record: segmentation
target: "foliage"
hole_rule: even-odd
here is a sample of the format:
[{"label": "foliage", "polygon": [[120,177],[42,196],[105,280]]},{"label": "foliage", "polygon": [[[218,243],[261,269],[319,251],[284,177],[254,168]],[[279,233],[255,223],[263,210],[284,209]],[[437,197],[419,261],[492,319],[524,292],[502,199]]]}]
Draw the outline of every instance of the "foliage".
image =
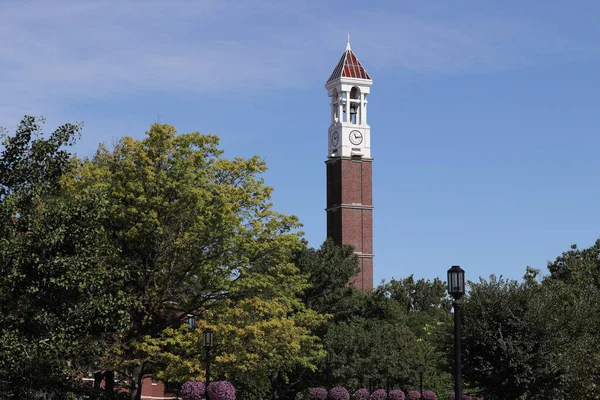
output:
[{"label": "foliage", "polygon": [[593,246],[585,249],[579,249],[576,245],[572,245],[570,250],[564,252],[559,256],[552,263],[548,263],[548,269],[550,273],[549,279],[558,280],[571,285],[587,286],[590,285],[600,289],[600,239],[598,239]]},{"label": "foliage", "polygon": [[[597,356],[600,343],[596,333],[600,327],[599,312],[600,292],[592,285],[571,285],[552,278],[539,283],[536,279],[537,272],[529,269],[523,282],[510,281],[492,276],[489,281],[482,280],[478,283],[471,283],[471,293],[464,303],[463,322],[463,367],[466,381],[473,387],[479,387],[489,399],[517,398],[526,397],[536,399],[578,397],[595,398],[598,392],[593,383],[600,374],[600,361]],[[586,394],[584,388],[592,388],[593,395]],[[451,342],[449,330],[448,347]]]},{"label": "foliage", "polygon": [[[353,286],[348,285],[349,279],[355,274],[358,267],[358,260],[351,246],[338,246],[329,238],[317,249],[305,247],[297,253],[294,262],[301,274],[307,277],[307,285],[300,296],[303,306],[307,309],[322,316],[320,321],[324,321],[323,317],[331,317],[330,321],[344,318],[354,310],[356,300],[360,295]],[[275,374],[270,381],[272,397],[293,398],[296,394],[309,388],[327,384],[326,379],[327,375],[324,373],[325,363],[321,362],[319,370],[303,366],[299,362],[296,367],[283,374]],[[311,330],[312,334],[322,340],[325,336],[330,324],[313,322]],[[325,352],[319,352],[320,357],[323,362]],[[340,383],[347,383],[340,379]]]},{"label": "foliage", "polygon": [[416,400],[421,399],[421,395],[419,391],[416,391],[412,390],[407,393],[407,400]]},{"label": "foliage", "polygon": [[368,400],[370,397],[370,393],[368,389],[364,388],[359,388],[354,394],[353,396],[355,400]]},{"label": "foliage", "polygon": [[355,387],[370,379],[383,384],[388,377],[392,381],[404,381],[412,379],[414,375],[408,365],[417,358],[417,343],[413,335],[407,327],[400,322],[373,320],[356,318],[352,321],[331,326],[326,337],[326,342],[335,355],[333,371],[338,381],[342,380]]},{"label": "foliage", "polygon": [[[488,393],[493,393],[500,398],[519,398],[527,393],[534,378],[533,371],[529,365],[543,361],[550,361],[540,346],[544,345],[540,338],[532,328],[527,318],[530,303],[535,287],[529,284],[506,280],[492,276],[489,281],[482,280],[478,283],[470,283],[471,292],[463,307],[463,347],[466,353],[463,357],[463,370],[467,381],[474,385],[483,385]],[[453,334],[449,328],[448,333],[451,338]]]},{"label": "foliage", "polygon": [[394,389],[389,392],[388,399],[391,400],[403,400],[405,399],[405,395],[403,391],[398,389]]},{"label": "foliage", "polygon": [[328,399],[333,400],[348,400],[350,399],[350,395],[347,389],[343,387],[339,386],[331,389],[328,394]]},{"label": "foliage", "polygon": [[195,381],[189,381],[182,385],[180,393],[180,397],[184,400],[200,400],[204,398],[206,391],[206,387],[203,382]]},{"label": "foliage", "polygon": [[[452,375],[448,371],[447,349],[440,347],[439,342],[446,328],[452,325],[451,316],[451,303],[447,296],[445,283],[438,279],[431,281],[423,279],[415,280],[412,275],[403,279],[392,279],[389,283],[381,285],[378,289],[397,304],[405,319],[405,323],[414,335],[417,342],[416,353],[416,359],[410,363],[413,367],[420,364],[425,367],[424,379],[430,388],[436,391],[445,392],[451,388],[452,382]],[[409,380],[403,382],[415,386],[419,383],[414,380],[415,375],[411,375]]]},{"label": "foliage", "polygon": [[[461,396],[462,400],[471,400],[471,396],[470,396],[467,394],[463,393]],[[449,400],[455,400],[455,392],[451,392],[448,397]]]},{"label": "foliage", "polygon": [[436,396],[435,392],[431,391],[424,391],[423,394],[422,399],[425,400],[437,400],[437,396]]},{"label": "foliage", "polygon": [[207,390],[208,398],[212,400],[236,400],[236,391],[234,387],[231,382],[225,381],[217,381],[209,383]]},{"label": "foliage", "polygon": [[328,395],[327,389],[323,388],[310,388],[309,391],[308,396],[309,400],[326,400]]},{"label": "foliage", "polygon": [[[111,151],[102,145],[92,160],[77,160],[75,172],[62,182],[72,197],[81,197],[90,193],[102,195],[106,200],[106,224],[126,272],[122,285],[138,301],[127,311],[133,321],[105,358],[106,364],[116,364],[132,372],[134,384],[131,397],[138,398],[142,375],[151,369],[180,381],[203,378],[203,365],[197,362],[199,350],[195,336],[175,328],[186,320],[188,314],[209,318],[224,314],[231,318],[240,313],[240,323],[232,319],[209,322],[221,327],[229,325],[231,335],[237,330],[244,330],[243,322],[259,319],[268,324],[268,314],[299,313],[288,322],[281,318],[274,318],[278,329],[268,331],[277,334],[298,322],[299,328],[290,335],[283,335],[276,341],[296,353],[275,352],[290,365],[299,362],[315,369],[315,360],[323,356],[317,347],[303,355],[304,344],[293,340],[303,340],[312,346],[315,342],[306,329],[313,321],[320,323],[319,317],[304,313],[295,295],[305,288],[305,282],[293,264],[293,257],[302,247],[299,237],[297,218],[275,213],[270,202],[271,188],[264,185],[259,175],[266,170],[266,164],[257,157],[230,160],[223,158],[216,136],[194,133],[178,135],[172,125],[154,124],[143,141],[127,137],[119,140]],[[237,360],[225,355],[216,357],[216,369],[223,362],[251,372],[257,364],[271,367],[274,363],[256,363],[262,354],[249,352],[252,356]],[[255,335],[250,331],[241,337],[251,341]],[[255,333],[262,335],[259,325],[254,325]],[[244,356],[243,351],[233,356]]]},{"label": "foliage", "polygon": [[351,246],[337,246],[330,237],[317,249],[305,247],[296,257],[295,264],[302,274],[307,276],[309,285],[304,291],[301,297],[304,304],[309,308],[323,314],[332,314],[338,319],[348,311],[347,302],[351,300],[356,292],[355,288],[347,284],[358,271],[358,259]]},{"label": "foliage", "polygon": [[386,400],[387,398],[387,394],[385,389],[378,389],[373,392],[372,392],[370,396],[370,400]]},{"label": "foliage", "polygon": [[116,251],[110,242],[107,231],[103,227],[105,205],[101,196],[85,195],[75,199],[64,196],[60,184],[61,178],[70,171],[70,155],[66,148],[74,143],[80,132],[80,125],[64,124],[46,138],[38,119],[25,116],[13,136],[3,135],[4,148],[0,156],[0,325],[0,387],[0,398],[29,398],[46,395],[65,396],[90,391],[86,387],[74,384],[72,376],[97,368],[97,359],[107,345],[106,339],[121,329],[128,321],[128,316],[123,311],[128,302],[121,284],[122,268],[116,261]]}]

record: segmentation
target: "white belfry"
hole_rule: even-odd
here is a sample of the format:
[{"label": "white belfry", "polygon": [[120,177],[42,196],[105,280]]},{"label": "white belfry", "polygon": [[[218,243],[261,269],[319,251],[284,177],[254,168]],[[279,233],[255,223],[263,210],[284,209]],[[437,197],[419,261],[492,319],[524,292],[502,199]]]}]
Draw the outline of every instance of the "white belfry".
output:
[{"label": "white belfry", "polygon": [[350,45],[350,34],[348,34],[348,41],[344,53],[325,86],[331,101],[331,124],[328,130],[329,137],[328,144],[328,157],[352,157],[371,158],[370,149],[370,128],[367,122],[367,99],[372,81],[370,77],[353,52]]}]

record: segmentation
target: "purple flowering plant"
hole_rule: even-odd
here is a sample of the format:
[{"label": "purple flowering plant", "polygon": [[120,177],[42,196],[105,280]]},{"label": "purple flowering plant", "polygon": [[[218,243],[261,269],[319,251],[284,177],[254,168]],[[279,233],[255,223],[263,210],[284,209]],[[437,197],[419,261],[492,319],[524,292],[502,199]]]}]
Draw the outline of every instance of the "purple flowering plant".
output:
[{"label": "purple flowering plant", "polygon": [[200,400],[204,398],[206,390],[205,384],[203,382],[195,381],[189,381],[182,385],[180,393],[180,397],[184,400]]},{"label": "purple flowering plant", "polygon": [[348,391],[348,390],[343,387],[338,386],[331,389],[328,394],[328,398],[331,400],[350,400],[350,395]]},{"label": "purple flowering plant", "polygon": [[370,396],[370,393],[368,389],[364,388],[359,388],[354,394],[354,399],[357,400],[369,400]]},{"label": "purple flowering plant", "polygon": [[216,381],[210,383],[207,389],[208,395],[211,400],[236,400],[236,392],[234,386],[228,381]]},{"label": "purple flowering plant", "polygon": [[311,388],[309,391],[308,396],[309,400],[326,400],[327,398],[328,393],[326,389],[324,388]]},{"label": "purple flowering plant", "polygon": [[436,396],[435,392],[431,391],[424,391],[423,393],[422,400],[437,400],[437,396]]},{"label": "purple flowering plant", "polygon": [[383,389],[378,389],[371,393],[370,400],[386,400],[387,398],[387,394],[385,390]]},{"label": "purple flowering plant", "polygon": [[389,392],[388,400],[405,400],[405,395],[403,391],[398,389],[394,389]]},{"label": "purple flowering plant", "polygon": [[407,395],[407,400],[419,400],[421,397],[420,393],[421,392],[412,390],[413,391],[409,391]]}]

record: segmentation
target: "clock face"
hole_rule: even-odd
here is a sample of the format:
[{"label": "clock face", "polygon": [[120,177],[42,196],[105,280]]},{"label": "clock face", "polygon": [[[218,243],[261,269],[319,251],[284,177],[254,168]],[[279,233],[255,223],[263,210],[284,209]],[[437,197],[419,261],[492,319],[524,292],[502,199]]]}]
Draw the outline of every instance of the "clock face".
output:
[{"label": "clock face", "polygon": [[337,146],[339,142],[339,133],[336,131],[334,131],[331,136],[331,142],[333,147],[337,147]]},{"label": "clock face", "polygon": [[349,137],[350,142],[354,145],[359,145],[361,144],[363,140],[363,136],[361,132],[356,130],[350,132]]}]

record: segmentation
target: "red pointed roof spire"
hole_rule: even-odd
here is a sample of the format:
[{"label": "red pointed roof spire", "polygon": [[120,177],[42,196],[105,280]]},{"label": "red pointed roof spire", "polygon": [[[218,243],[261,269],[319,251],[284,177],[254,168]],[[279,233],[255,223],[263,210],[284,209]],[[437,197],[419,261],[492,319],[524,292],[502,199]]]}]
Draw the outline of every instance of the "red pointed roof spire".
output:
[{"label": "red pointed roof spire", "polygon": [[343,77],[348,78],[371,80],[370,77],[351,49],[350,44],[350,34],[348,34],[348,42],[344,53],[327,82],[328,83]]}]

